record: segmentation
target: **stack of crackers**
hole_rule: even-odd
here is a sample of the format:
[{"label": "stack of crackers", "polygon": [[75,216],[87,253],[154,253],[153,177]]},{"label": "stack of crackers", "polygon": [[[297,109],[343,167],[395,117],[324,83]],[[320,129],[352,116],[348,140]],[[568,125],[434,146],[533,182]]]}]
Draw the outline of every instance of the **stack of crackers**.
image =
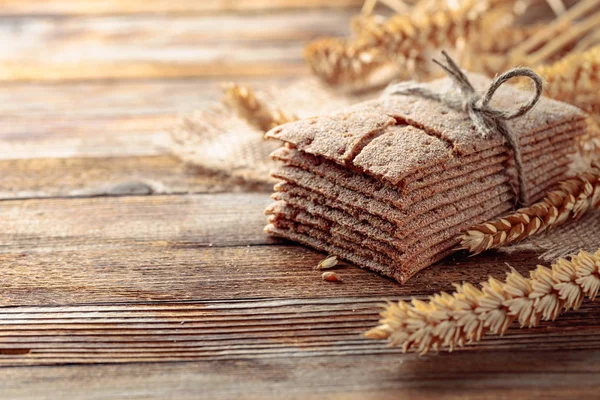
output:
[{"label": "stack of crackers", "polygon": [[[451,253],[458,243],[457,235],[472,225],[501,216],[516,207],[518,184],[512,151],[500,134],[484,139],[467,114],[436,101],[412,95],[392,95],[361,103],[334,113],[282,125],[267,132],[266,137],[283,141],[284,145],[270,155],[282,165],[271,173],[279,181],[272,196],[275,201],[266,211],[270,220],[265,229],[267,233],[296,241],[404,282],[415,273]],[[541,97],[537,105],[526,115],[508,122],[508,126],[517,139],[522,153],[523,168],[520,172],[527,192],[520,195],[530,203],[540,199],[568,174],[571,153],[577,152],[577,139],[586,132],[586,115],[576,107]],[[532,94],[504,84],[491,103],[498,109],[511,109],[528,101]],[[448,78],[429,83],[435,91],[456,90]],[[475,87],[482,90],[490,80],[480,76],[469,76]]]}]

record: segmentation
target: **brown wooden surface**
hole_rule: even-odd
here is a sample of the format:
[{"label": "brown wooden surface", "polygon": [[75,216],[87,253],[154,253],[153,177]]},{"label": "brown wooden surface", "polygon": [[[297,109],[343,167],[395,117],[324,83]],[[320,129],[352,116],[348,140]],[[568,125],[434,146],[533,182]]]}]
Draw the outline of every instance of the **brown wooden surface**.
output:
[{"label": "brown wooden surface", "polygon": [[312,267],[324,256],[305,247],[263,236],[264,210],[270,194],[225,181],[184,166],[168,154],[166,129],[182,113],[202,108],[220,96],[218,81],[233,80],[258,86],[309,74],[300,56],[303,43],[315,36],[346,33],[348,20],[360,2],[350,0],[330,1],[321,9],[317,1],[47,1],[12,0],[0,2],[0,242],[0,399],[80,398],[101,399],[173,398],[177,399],[286,398],[387,399],[406,398],[597,398],[600,387],[600,305],[586,301],[581,309],[530,331],[512,327],[504,337],[488,337],[481,343],[447,354],[417,357],[360,336],[377,321],[381,301],[422,296],[441,290],[452,290],[452,281],[480,281],[490,274],[500,278],[511,265],[523,272],[536,266],[535,254],[489,254],[474,258],[454,257],[417,275],[404,286],[370,272],[351,267],[342,270],[344,284],[324,283]]}]

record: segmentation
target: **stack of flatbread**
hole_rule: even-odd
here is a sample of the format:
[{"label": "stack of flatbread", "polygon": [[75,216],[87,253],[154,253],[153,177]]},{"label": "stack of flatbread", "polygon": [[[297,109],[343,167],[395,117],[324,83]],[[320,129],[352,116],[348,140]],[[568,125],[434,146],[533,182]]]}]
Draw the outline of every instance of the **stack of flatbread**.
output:
[{"label": "stack of flatbread", "polygon": [[[267,138],[282,140],[285,145],[272,153],[272,158],[281,162],[281,166],[272,172],[272,176],[280,180],[272,197],[275,201],[266,211],[270,222],[265,229],[267,233],[296,241],[404,282],[415,273],[451,253],[458,243],[457,235],[472,225],[495,218],[513,209],[516,205],[518,182],[512,150],[500,134],[485,139],[466,114],[436,101],[412,95],[386,95],[330,114],[289,123],[273,129],[266,134]],[[576,152],[577,138],[586,132],[585,114],[575,107],[542,97],[535,107],[526,115],[508,122],[508,126],[517,139],[522,155],[523,168],[520,172],[527,192],[520,195],[530,203],[540,199],[568,174],[571,153]],[[528,101],[532,94],[504,84],[498,91],[492,103],[495,108],[509,110]],[[435,91],[455,90],[448,78],[429,83]],[[480,89],[489,84],[489,79],[479,76],[469,76],[475,87]]]}]

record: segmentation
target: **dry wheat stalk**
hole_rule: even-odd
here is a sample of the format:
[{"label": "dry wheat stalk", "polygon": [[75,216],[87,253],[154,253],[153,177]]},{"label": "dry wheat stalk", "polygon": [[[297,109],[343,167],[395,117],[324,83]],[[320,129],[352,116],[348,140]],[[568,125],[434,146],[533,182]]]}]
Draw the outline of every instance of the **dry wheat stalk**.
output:
[{"label": "dry wheat stalk", "polygon": [[267,131],[272,128],[287,122],[294,121],[298,119],[294,114],[288,114],[278,108],[272,108],[256,97],[252,89],[232,83],[224,85],[225,97],[224,102],[238,113],[239,116],[262,131]]},{"label": "dry wheat stalk", "polygon": [[600,44],[584,52],[577,52],[566,56],[552,64],[535,67],[536,72],[546,80],[544,88],[546,96],[573,104],[587,111],[591,117],[588,126],[588,133],[581,138],[579,145],[581,154],[588,159],[600,159]]},{"label": "dry wheat stalk", "polygon": [[481,12],[469,2],[459,9],[446,9],[424,14],[414,18],[408,15],[398,14],[383,22],[370,19],[359,19],[355,21],[355,28],[360,34],[356,39],[323,38],[311,43],[306,47],[305,58],[315,73],[330,84],[341,84],[368,78],[374,71],[391,62],[398,64],[402,68],[425,52],[442,47],[454,47],[467,37],[476,19],[473,14]]},{"label": "dry wheat stalk", "polygon": [[459,248],[468,250],[471,254],[478,254],[489,249],[501,247],[517,242],[557,227],[572,218],[578,219],[590,209],[600,208],[600,164],[595,163],[588,170],[560,183],[558,189],[550,192],[543,200],[528,207],[520,209],[508,216],[472,227],[460,236],[461,243]]},{"label": "dry wheat stalk", "polygon": [[562,0],[546,0],[548,4],[552,10],[556,15],[561,15],[566,12],[566,8]]},{"label": "dry wheat stalk", "polygon": [[437,76],[430,62],[431,54],[439,48],[454,48],[461,63],[466,69],[491,75],[515,65],[538,65],[549,62],[569,52],[585,50],[600,40],[596,27],[600,24],[600,13],[597,0],[583,0],[567,10],[561,0],[549,0],[548,3],[558,16],[550,24],[522,25],[516,21],[535,1],[524,2],[516,0],[458,1],[453,8],[450,3],[434,0],[388,4],[392,8],[402,12],[386,20],[370,14],[376,1],[366,0],[363,13],[351,22],[356,38],[326,38],[318,40],[308,45],[305,52],[306,60],[316,74],[331,85],[365,84],[378,71],[385,68],[391,69],[402,78],[430,79]]},{"label": "dry wheat stalk", "polygon": [[583,251],[569,259],[560,259],[549,268],[540,265],[530,273],[530,278],[526,278],[513,269],[508,273],[505,282],[490,277],[487,282],[480,283],[481,289],[469,283],[455,284],[456,292],[450,294],[443,292],[429,297],[428,301],[413,300],[409,303],[403,301],[388,304],[382,313],[380,324],[366,333],[367,337],[375,339],[388,339],[391,345],[401,345],[405,351],[413,347],[422,354],[442,348],[452,349],[470,342],[478,341],[487,333],[502,335],[513,321],[518,321],[521,327],[533,327],[538,325],[541,320],[553,320],[558,317],[562,310],[578,309],[586,296],[594,300],[600,288],[600,249],[594,255]]},{"label": "dry wheat stalk", "polygon": [[368,16],[372,15],[378,3],[385,5],[395,13],[400,14],[409,14],[413,16],[422,15],[434,11],[438,11],[443,9],[458,8],[468,2],[473,0],[460,0],[456,1],[440,0],[365,0],[362,7],[361,12],[361,16]]},{"label": "dry wheat stalk", "polygon": [[378,2],[384,4],[393,10],[398,13],[406,13],[410,12],[412,7],[404,1],[400,0],[365,0],[361,10],[361,14],[366,15],[370,15],[374,10]]},{"label": "dry wheat stalk", "polygon": [[599,4],[597,0],[581,0],[568,10],[555,19],[550,23],[544,26],[513,49],[511,51],[507,58],[509,65],[521,64],[532,65],[547,63],[557,56],[564,55],[564,51],[575,44],[578,40],[587,35],[594,32],[600,24],[600,9],[598,9]]},{"label": "dry wheat stalk", "polygon": [[595,107],[595,120],[592,116],[588,120],[588,128],[586,134],[578,141],[579,152],[582,156],[584,163],[593,160],[600,160],[600,103]]},{"label": "dry wheat stalk", "polygon": [[581,52],[591,48],[599,44],[600,44],[600,31],[596,30],[589,33],[576,43],[571,52]]},{"label": "dry wheat stalk", "polygon": [[582,53],[571,54],[550,65],[540,66],[534,70],[548,82],[544,85],[545,95],[555,99],[573,104],[591,113],[600,111],[597,106],[600,104],[600,44]]},{"label": "dry wheat stalk", "polygon": [[[344,39],[338,38],[323,38],[310,43],[305,50],[305,57],[314,73],[331,85],[344,85],[357,82],[365,82],[378,70],[392,65],[402,77],[429,79],[436,77],[437,70],[432,68],[430,58],[434,51],[441,48],[455,48],[462,65],[471,70],[494,74],[506,65],[506,52],[540,29],[542,25],[528,26],[515,25],[517,15],[514,11],[515,0],[466,1],[459,2],[459,7],[436,7],[426,12],[417,10],[407,14],[398,14],[386,20],[376,16],[364,14],[354,18],[351,25],[357,37]],[[501,40],[493,32],[500,34]]]}]

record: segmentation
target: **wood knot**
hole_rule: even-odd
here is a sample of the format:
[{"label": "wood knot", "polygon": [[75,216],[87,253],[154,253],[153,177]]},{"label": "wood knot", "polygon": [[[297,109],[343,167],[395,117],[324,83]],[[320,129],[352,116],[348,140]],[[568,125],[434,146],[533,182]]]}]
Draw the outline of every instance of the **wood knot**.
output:
[{"label": "wood knot", "polygon": [[138,195],[149,195],[153,193],[154,189],[149,185],[145,183],[141,182],[126,182],[118,184],[107,189],[106,194],[110,196]]}]

